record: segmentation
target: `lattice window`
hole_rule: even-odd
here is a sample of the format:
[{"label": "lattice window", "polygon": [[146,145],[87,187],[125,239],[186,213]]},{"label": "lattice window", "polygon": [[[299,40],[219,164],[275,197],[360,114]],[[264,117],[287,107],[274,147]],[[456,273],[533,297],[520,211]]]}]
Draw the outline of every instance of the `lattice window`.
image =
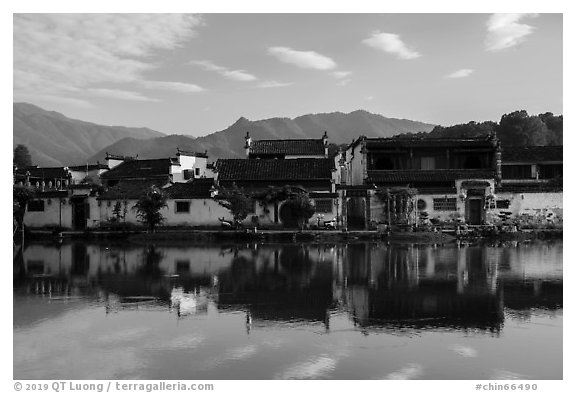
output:
[{"label": "lattice window", "polygon": [[434,198],[433,201],[433,208],[434,210],[443,211],[455,211],[457,210],[456,205],[457,199],[455,198]]},{"label": "lattice window", "polygon": [[510,205],[510,200],[496,200],[496,208],[499,209],[508,209]]},{"label": "lattice window", "polygon": [[316,199],[315,202],[315,209],[316,213],[332,213],[332,208],[333,204],[332,199]]}]

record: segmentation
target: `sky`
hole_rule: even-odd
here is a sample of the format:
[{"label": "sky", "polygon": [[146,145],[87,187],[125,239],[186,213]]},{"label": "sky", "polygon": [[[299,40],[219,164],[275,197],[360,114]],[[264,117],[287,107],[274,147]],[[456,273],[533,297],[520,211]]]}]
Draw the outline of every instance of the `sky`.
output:
[{"label": "sky", "polygon": [[169,134],[200,136],[224,129],[243,116],[251,120],[275,117],[295,117],[309,113],[346,112],[362,109],[389,117],[402,118],[447,126],[470,121],[499,120],[503,114],[522,109],[534,114],[546,112],[563,114],[562,47],[563,14],[160,14],[13,14],[13,102],[27,102],[76,118],[101,124],[146,127]]}]

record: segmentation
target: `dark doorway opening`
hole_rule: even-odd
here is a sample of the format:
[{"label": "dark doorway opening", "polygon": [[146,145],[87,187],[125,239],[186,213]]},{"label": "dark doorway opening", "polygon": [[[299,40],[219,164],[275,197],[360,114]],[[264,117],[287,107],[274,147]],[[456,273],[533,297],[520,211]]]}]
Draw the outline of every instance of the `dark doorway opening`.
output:
[{"label": "dark doorway opening", "polygon": [[72,208],[72,212],[73,218],[72,222],[74,230],[85,230],[87,226],[88,211],[88,207],[86,203],[86,198],[71,198]]},{"label": "dark doorway opening", "polygon": [[280,219],[284,227],[289,228],[298,228],[298,222],[297,217],[295,213],[289,204],[283,204],[279,212]]},{"label": "dark doorway opening", "polygon": [[347,225],[348,229],[364,229],[366,221],[365,217],[366,209],[366,203],[365,198],[361,197],[351,197],[347,202]]},{"label": "dark doorway opening", "polygon": [[483,199],[470,199],[468,202],[468,223],[474,225],[478,225],[482,223],[482,207]]}]

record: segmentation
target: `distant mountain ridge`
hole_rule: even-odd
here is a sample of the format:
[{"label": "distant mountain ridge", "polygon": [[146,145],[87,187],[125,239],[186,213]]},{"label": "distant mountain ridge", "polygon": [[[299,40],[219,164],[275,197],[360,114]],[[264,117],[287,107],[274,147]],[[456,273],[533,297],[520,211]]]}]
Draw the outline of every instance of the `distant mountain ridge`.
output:
[{"label": "distant mountain ridge", "polygon": [[49,166],[76,165],[86,163],[86,160],[105,147],[125,138],[146,139],[164,136],[163,133],[146,128],[136,128],[117,126],[105,126],[69,118],[57,112],[49,111],[28,103],[13,103],[13,146],[23,144],[27,146],[31,154],[33,163],[43,166]]},{"label": "distant mountain ridge", "polygon": [[433,129],[434,125],[410,120],[389,118],[362,110],[347,113],[338,112],[302,115],[293,119],[287,118],[271,118],[262,120],[252,121],[242,117],[226,129],[202,137],[194,138],[181,135],[172,135],[146,140],[135,140],[131,138],[124,139],[104,148],[90,158],[91,161],[102,160],[106,152],[133,156],[137,155],[141,159],[164,157],[174,155],[177,147],[186,150],[191,150],[201,152],[208,151],[209,157],[211,161],[217,158],[245,158],[245,136],[248,131],[253,139],[281,139],[320,138],[327,130],[330,143],[340,144],[349,143],[361,135],[365,135],[369,137],[390,137],[398,134],[409,133],[429,132]]}]

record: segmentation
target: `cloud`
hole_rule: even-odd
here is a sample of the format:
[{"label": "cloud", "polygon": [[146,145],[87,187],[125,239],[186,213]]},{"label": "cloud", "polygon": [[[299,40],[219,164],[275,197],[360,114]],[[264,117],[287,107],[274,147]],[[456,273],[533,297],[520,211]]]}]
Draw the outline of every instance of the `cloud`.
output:
[{"label": "cloud", "polygon": [[338,82],[337,81],[337,86],[339,86],[343,87],[349,84],[352,80],[353,79],[347,78],[345,79],[343,79]]},{"label": "cloud", "polygon": [[511,13],[507,14],[495,14],[491,15],[486,24],[488,33],[485,43],[487,51],[498,51],[518,45],[525,40],[528,35],[532,34],[535,28],[529,25],[520,23],[521,19],[537,17],[538,14]]},{"label": "cloud", "polygon": [[159,67],[161,58],[157,56],[158,51],[175,49],[196,34],[196,29],[202,22],[198,16],[177,14],[14,14],[13,23],[14,63],[14,96],[37,95],[67,97],[71,99],[83,99],[83,91],[88,88],[94,88],[103,83],[110,84],[137,83],[146,80],[145,73]]},{"label": "cloud", "polygon": [[209,61],[203,60],[199,61],[195,61],[189,62],[193,65],[199,66],[205,70],[217,72],[226,78],[232,80],[245,82],[254,81],[258,79],[257,77],[243,70],[234,70],[221,66],[215,64]]},{"label": "cloud", "polygon": [[271,88],[284,87],[289,86],[293,84],[292,82],[287,82],[269,81],[264,81],[258,84],[259,89],[260,88]]},{"label": "cloud", "polygon": [[395,55],[401,59],[414,59],[422,56],[421,54],[407,47],[405,43],[401,40],[399,34],[383,33],[377,31],[373,33],[371,37],[362,41],[364,44],[373,48]]},{"label": "cloud", "polygon": [[181,82],[159,81],[143,81],[139,83],[144,87],[149,89],[162,90],[172,91],[186,93],[196,93],[206,91],[206,89],[194,84],[185,83]]},{"label": "cloud", "polygon": [[349,71],[335,71],[330,74],[336,78],[341,79],[345,78],[351,74],[351,72]]},{"label": "cloud", "polygon": [[472,69],[462,69],[458,70],[445,76],[445,78],[449,78],[453,79],[464,78],[469,76],[475,71]]},{"label": "cloud", "polygon": [[97,96],[101,97],[108,98],[131,101],[152,102],[158,102],[159,100],[145,96],[137,92],[121,90],[114,89],[98,88],[89,88],[91,89],[86,89],[86,93]]},{"label": "cloud", "polygon": [[336,68],[337,66],[336,62],[327,56],[311,51],[300,51],[285,47],[269,47],[268,53],[284,63],[295,65],[301,68],[321,70],[331,70]]}]

